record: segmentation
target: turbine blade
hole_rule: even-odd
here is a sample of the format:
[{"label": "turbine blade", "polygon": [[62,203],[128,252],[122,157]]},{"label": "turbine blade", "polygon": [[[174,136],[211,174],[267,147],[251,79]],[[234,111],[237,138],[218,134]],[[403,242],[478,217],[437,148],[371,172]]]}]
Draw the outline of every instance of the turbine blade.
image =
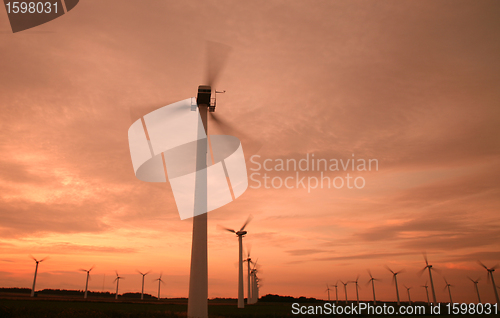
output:
[{"label": "turbine blade", "polygon": [[231,51],[231,47],[217,42],[207,41],[206,46],[207,62],[206,84],[212,87],[214,86],[219,75],[224,66],[229,55]]},{"label": "turbine blade", "polygon": [[426,267],[429,266],[427,255],[424,251],[423,255],[426,265]]},{"label": "turbine blade", "polygon": [[253,217],[251,214],[247,219],[243,226],[241,227],[240,231],[243,231],[248,224],[253,218]]},{"label": "turbine blade", "polygon": [[93,265],[89,270],[89,272],[93,270],[95,267],[95,265]]},{"label": "turbine blade", "polygon": [[39,261],[40,262],[42,262],[49,259],[48,255],[47,257],[44,258]]},{"label": "turbine blade", "polygon": [[250,156],[255,154],[262,148],[263,144],[247,133],[243,130],[239,128],[235,125],[230,124],[230,121],[225,119],[220,113],[214,112],[209,112],[210,119],[213,124],[215,124],[211,126],[214,127],[216,131],[221,133],[221,134],[234,136],[239,138],[243,146],[244,150],[245,160],[248,161]]},{"label": "turbine blade", "polygon": [[389,270],[394,276],[395,272],[393,270],[386,265],[387,266],[385,266],[387,270]]},{"label": "turbine blade", "polygon": [[481,262],[479,261],[478,260],[478,264],[485,268],[487,271],[488,269],[488,267]]}]

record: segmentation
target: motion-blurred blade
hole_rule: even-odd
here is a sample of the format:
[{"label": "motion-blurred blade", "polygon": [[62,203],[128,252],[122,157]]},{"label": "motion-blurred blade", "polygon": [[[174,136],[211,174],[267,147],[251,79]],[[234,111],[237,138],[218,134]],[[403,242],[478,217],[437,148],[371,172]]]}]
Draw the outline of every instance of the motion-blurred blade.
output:
[{"label": "motion-blurred blade", "polygon": [[206,46],[207,62],[206,60],[207,65],[206,84],[213,88],[220,73],[224,66],[231,51],[231,47],[221,43],[209,41],[207,41]]},{"label": "motion-blurred blade", "polygon": [[253,218],[253,217],[251,214],[247,219],[243,226],[241,227],[240,231],[243,231],[248,224]]},{"label": "motion-blurred blade", "polygon": [[[243,146],[245,157],[248,162],[249,157],[256,154],[262,147],[262,143],[258,141],[254,138],[235,125],[229,123],[229,121],[224,119],[219,113],[215,112],[209,112],[210,117],[212,126],[215,126],[216,131],[226,135],[230,135],[239,138]],[[212,134],[212,130],[210,128],[209,134]]]},{"label": "motion-blurred blade", "polygon": [[482,263],[483,262],[478,261],[478,264],[482,266],[483,267],[488,270],[488,267]]},{"label": "motion-blurred blade", "polygon": [[429,266],[427,255],[424,251],[423,256],[427,267],[428,266]]},{"label": "motion-blurred blade", "polygon": [[[143,117],[148,114],[158,109],[163,107],[174,103],[178,101],[168,101],[170,102],[156,103],[152,104],[138,105],[130,106],[129,109],[129,115],[132,123]],[[171,108],[174,114],[185,109],[179,107],[175,109]]]}]

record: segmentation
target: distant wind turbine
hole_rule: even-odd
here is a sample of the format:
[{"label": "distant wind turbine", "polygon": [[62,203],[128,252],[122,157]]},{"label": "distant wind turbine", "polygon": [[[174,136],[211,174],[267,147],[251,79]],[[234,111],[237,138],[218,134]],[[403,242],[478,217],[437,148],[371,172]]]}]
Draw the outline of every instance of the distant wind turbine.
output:
[{"label": "distant wind turbine", "polygon": [[250,256],[250,249],[251,248],[247,247],[247,258],[243,261],[247,263],[247,304],[251,304],[252,294],[251,296],[252,291],[251,284],[251,266],[253,263],[253,262]]},{"label": "distant wind turbine", "polygon": [[36,262],[36,266],[34,276],[33,284],[31,293],[31,297],[34,297],[35,293],[35,289],[37,274],[37,272],[39,264],[40,263],[47,259],[49,257],[46,257],[40,260],[35,259],[32,255],[31,258]]},{"label": "distant wind turbine", "polygon": [[331,290],[328,285],[328,283],[326,284],[327,288],[325,291],[327,291],[328,295],[328,301],[330,301],[330,290]]},{"label": "distant wind turbine", "polygon": [[410,289],[413,287],[408,287],[405,285],[403,286],[406,288],[408,296],[409,301],[409,305],[411,305],[412,301],[411,303]]},{"label": "distant wind turbine", "polygon": [[247,234],[247,231],[244,231],[245,228],[251,220],[252,218],[250,215],[239,231],[236,231],[232,229],[227,228],[223,228],[226,230],[233,233],[238,237],[239,245],[239,264],[238,287],[238,308],[244,308],[244,297],[243,274],[243,249],[242,240],[243,236]]},{"label": "distant wind turbine", "polygon": [[150,271],[149,271],[145,273],[143,273],[137,270],[137,272],[141,274],[142,276],[142,285],[141,296],[141,300],[143,300],[144,292],[144,280],[146,275],[150,273]]},{"label": "distant wind turbine", "polygon": [[444,288],[444,289],[448,289],[450,301],[451,304],[453,304],[451,292],[451,287],[452,285],[447,282],[446,278],[444,278],[446,284]]},{"label": "distant wind turbine", "polygon": [[400,303],[400,300],[398,287],[397,280],[397,275],[402,272],[402,270],[395,272],[388,267],[387,268],[393,275],[393,281],[395,284],[397,300],[397,304],[399,307]]},{"label": "distant wind turbine", "polygon": [[427,281],[426,284],[420,287],[424,287],[426,291],[427,301],[427,302],[430,306],[430,301],[429,297],[428,288],[429,286],[427,285]]},{"label": "distant wind turbine", "polygon": [[346,287],[349,282],[344,283],[343,281],[339,281],[344,285],[345,297],[346,305],[348,301],[347,291],[347,288]]},{"label": "distant wind turbine", "polygon": [[116,275],[116,277],[114,281],[115,282],[116,280],[116,290],[115,299],[118,299],[118,295],[119,281],[121,279],[123,279],[123,277],[120,277],[117,272],[118,271],[115,271]]},{"label": "distant wind turbine", "polygon": [[162,272],[159,277],[160,278],[158,278],[154,281],[158,281],[158,300],[160,300],[160,289],[162,282],[164,285],[164,281],[162,279]]},{"label": "distant wind turbine", "polygon": [[372,275],[371,271],[369,269],[368,271],[370,277],[370,281],[369,279],[368,284],[371,282],[373,294],[373,300],[375,306],[376,303],[376,296],[375,292],[374,281],[379,280],[375,278]]},{"label": "distant wind turbine", "polygon": [[332,287],[335,287],[336,295],[336,303],[338,306],[338,280],[335,285],[332,285]]},{"label": "distant wind turbine", "polygon": [[426,265],[420,272],[420,276],[426,269],[428,270],[431,287],[433,298],[434,305],[435,304],[437,304],[436,295],[433,282],[432,275],[432,270],[436,270],[433,266],[429,264],[427,257],[427,256],[424,252],[423,254]]},{"label": "distant wind turbine", "polygon": [[478,299],[478,303],[481,303],[480,295],[479,292],[478,287],[477,285],[480,279],[479,278],[476,280],[471,279],[473,278],[468,277],[468,279],[472,281],[474,284],[475,290],[477,294]]},{"label": "distant wind turbine", "polygon": [[359,294],[358,290],[359,286],[358,285],[359,275],[358,275],[355,281],[350,281],[351,283],[355,283],[356,291],[357,303],[359,306]]},{"label": "distant wind turbine", "polygon": [[89,270],[83,269],[79,269],[79,271],[83,271],[87,273],[86,276],[86,286],[85,288],[84,299],[88,298],[87,297],[88,287],[89,275],[90,271],[96,266],[92,266]]},{"label": "distant wind turbine", "polygon": [[498,293],[494,279],[493,273],[498,266],[498,264],[493,267],[489,268],[485,265],[483,263],[479,262],[479,264],[487,270],[488,274],[488,281],[491,279],[493,286],[494,292],[496,299],[497,304],[500,304]]}]

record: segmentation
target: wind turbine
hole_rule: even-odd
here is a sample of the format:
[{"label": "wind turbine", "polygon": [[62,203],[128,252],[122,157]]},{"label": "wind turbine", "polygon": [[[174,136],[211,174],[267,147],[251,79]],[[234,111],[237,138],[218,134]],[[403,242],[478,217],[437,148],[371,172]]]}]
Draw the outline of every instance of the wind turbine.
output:
[{"label": "wind turbine", "polygon": [[498,293],[494,279],[493,273],[498,266],[498,264],[493,267],[489,268],[485,265],[483,263],[479,262],[479,264],[487,270],[488,274],[488,280],[492,279],[491,280],[493,285],[494,292],[496,299],[497,304],[499,304],[500,303]]},{"label": "wind turbine", "polygon": [[119,281],[121,279],[123,279],[123,277],[120,277],[117,272],[118,271],[115,271],[116,275],[116,277],[114,281],[113,282],[117,281],[116,282],[116,290],[115,299],[118,299],[118,295]]},{"label": "wind turbine", "polygon": [[154,281],[158,281],[158,300],[160,300],[160,289],[162,282],[164,285],[164,281],[162,279],[162,272],[159,277],[160,278],[158,278]]},{"label": "wind turbine", "polygon": [[400,300],[398,287],[397,280],[397,275],[402,272],[402,270],[395,272],[388,267],[387,268],[393,275],[393,281],[395,284],[397,299],[397,304],[399,307],[400,303]]},{"label": "wind turbine", "polygon": [[474,284],[475,289],[477,294],[478,299],[478,303],[481,303],[480,295],[479,292],[477,284],[478,284],[479,280],[479,277],[478,279],[474,281],[472,278],[468,277],[468,279],[472,281]]},{"label": "wind turbine", "polygon": [[348,301],[347,293],[347,289],[346,287],[349,282],[344,283],[343,281],[339,281],[344,285],[345,297],[346,305]]},{"label": "wind turbine", "polygon": [[88,287],[89,275],[90,271],[96,266],[92,266],[89,270],[83,269],[79,269],[79,271],[83,271],[87,273],[86,278],[86,286],[85,288],[84,299],[88,298],[87,297]]},{"label": "wind turbine", "polygon": [[251,266],[253,263],[250,256],[250,248],[247,248],[248,251],[247,258],[243,261],[247,263],[247,304],[250,304],[252,296],[251,295]]},{"label": "wind turbine", "polygon": [[373,300],[375,306],[376,304],[376,296],[375,292],[374,281],[379,280],[375,278],[372,275],[371,271],[369,269],[368,271],[370,278],[370,280],[366,283],[369,284],[371,282],[373,294]]},{"label": "wind turbine", "polygon": [[258,258],[256,262],[255,262],[253,267],[251,271],[251,278],[252,290],[251,295],[252,293],[252,299],[251,303],[253,304],[257,303],[259,296],[259,283],[258,285],[259,280],[257,276],[258,270],[257,268]]},{"label": "wind turbine", "polygon": [[355,283],[356,291],[357,303],[359,306],[359,300],[358,285],[359,275],[358,275],[355,281],[350,281],[351,283]]},{"label": "wind turbine", "polygon": [[430,301],[429,297],[428,288],[429,286],[427,285],[427,281],[426,284],[420,287],[424,287],[426,291],[427,301],[428,305],[430,305]]},{"label": "wind turbine", "polygon": [[338,306],[338,280],[335,285],[331,285],[334,287],[335,287],[336,295],[336,303]]},{"label": "wind turbine", "polygon": [[420,276],[426,269],[428,269],[429,277],[432,291],[433,299],[434,304],[437,304],[436,295],[433,282],[432,275],[432,270],[435,270],[432,265],[429,264],[427,257],[427,256],[425,253],[423,254],[426,265],[420,272]]},{"label": "wind turbine", "polygon": [[34,297],[35,293],[35,289],[37,274],[38,267],[40,262],[42,262],[48,258],[49,257],[46,257],[40,260],[38,260],[32,256],[30,257],[36,262],[36,266],[34,276],[33,284],[31,293],[31,297]]},{"label": "wind turbine", "polygon": [[449,287],[453,286],[447,282],[446,278],[444,278],[446,284],[444,288],[445,289],[447,288],[449,293],[450,303],[453,304],[451,292],[451,288]]},{"label": "wind turbine", "polygon": [[327,288],[325,291],[327,291],[328,295],[328,301],[330,301],[330,290],[331,290],[328,285],[328,283],[326,284]]},{"label": "wind turbine", "polygon": [[141,300],[143,300],[144,290],[144,280],[146,275],[150,273],[150,271],[149,271],[145,273],[143,273],[137,270],[138,273],[142,275],[142,285],[141,296]]},{"label": "wind turbine", "polygon": [[239,246],[239,264],[238,287],[238,308],[244,308],[244,298],[243,275],[243,253],[242,240],[243,236],[247,234],[247,231],[244,230],[245,228],[251,220],[252,218],[250,215],[248,218],[241,228],[237,231],[233,230],[234,229],[224,228],[224,229],[235,234],[238,238]]},{"label": "wind turbine", "polygon": [[409,305],[411,305],[412,301],[411,303],[410,289],[413,287],[408,287],[405,285],[403,286],[406,288],[408,296],[409,301]]}]

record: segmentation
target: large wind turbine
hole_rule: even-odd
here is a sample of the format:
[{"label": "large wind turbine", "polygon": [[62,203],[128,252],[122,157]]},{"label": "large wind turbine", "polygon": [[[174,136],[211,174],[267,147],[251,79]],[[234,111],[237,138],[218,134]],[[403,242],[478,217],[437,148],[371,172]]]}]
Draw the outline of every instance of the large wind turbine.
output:
[{"label": "large wind turbine", "polygon": [[411,303],[410,289],[413,287],[408,287],[405,285],[403,286],[406,288],[408,296],[409,301],[409,305],[411,305],[412,301]]},{"label": "large wind turbine", "polygon": [[38,267],[40,262],[42,262],[48,258],[46,257],[40,260],[35,259],[32,255],[31,258],[36,262],[36,266],[34,276],[33,284],[31,293],[31,297],[34,297],[35,293],[35,289],[37,274]]},{"label": "large wind turbine", "polygon": [[137,270],[138,273],[142,275],[142,285],[141,296],[141,300],[143,300],[144,292],[144,280],[146,275],[150,273],[150,271],[149,271],[145,273],[143,273]]},{"label": "large wind turbine", "polygon": [[479,280],[479,278],[476,280],[471,279],[473,278],[468,277],[468,279],[472,281],[474,284],[475,290],[477,294],[478,299],[478,303],[481,303],[480,295],[479,292],[477,284],[478,284]]},{"label": "large wind turbine", "polygon": [[427,269],[428,269],[429,277],[430,281],[434,304],[437,304],[436,295],[433,282],[432,275],[432,270],[435,270],[432,265],[431,266],[428,262],[427,256],[425,253],[423,254],[426,265],[422,270],[421,269],[420,275]]},{"label": "large wind turbine", "polygon": [[158,281],[158,300],[160,300],[160,290],[162,282],[164,285],[164,281],[162,279],[162,272],[159,277],[160,278],[158,278],[154,281]]},{"label": "large wind turbine", "polygon": [[479,262],[479,264],[487,270],[488,274],[488,280],[491,279],[497,304],[500,304],[498,293],[494,279],[493,273],[498,266],[499,265],[495,265],[494,267],[489,268],[485,265],[483,263]]},{"label": "large wind turbine", "polygon": [[95,267],[93,265],[89,270],[83,269],[79,269],[79,271],[83,271],[86,272],[86,286],[85,288],[84,299],[88,298],[87,297],[88,287],[89,275],[90,271]]},{"label": "large wind turbine", "polygon": [[448,289],[450,301],[451,304],[453,304],[451,292],[451,287],[452,285],[447,282],[446,278],[444,278],[446,284],[444,288],[444,289]]},{"label": "large wind turbine", "polygon": [[118,299],[118,295],[119,281],[121,279],[123,279],[123,277],[120,277],[117,272],[118,271],[115,271],[116,275],[116,277],[114,281],[113,282],[117,281],[116,282],[116,290],[115,299]]},{"label": "large wind turbine", "polygon": [[400,303],[400,300],[398,287],[397,280],[397,275],[402,272],[402,270],[397,272],[395,272],[388,267],[387,268],[393,275],[393,281],[395,284],[397,300],[397,304],[399,307]]},{"label": "large wind turbine", "polygon": [[243,251],[242,240],[243,236],[247,234],[247,231],[244,230],[252,218],[250,215],[248,218],[241,228],[237,231],[233,230],[234,229],[224,228],[224,229],[235,234],[238,238],[239,246],[239,262],[238,283],[238,308],[244,308],[244,297],[243,274]]},{"label": "large wind turbine", "polygon": [[358,275],[355,281],[350,281],[350,283],[355,283],[356,291],[357,303],[359,306],[359,296],[358,287],[359,289],[358,285],[359,275]]},{"label": "large wind turbine", "polygon": [[430,305],[430,300],[428,290],[429,285],[428,287],[427,283],[426,281],[426,284],[420,287],[424,287],[426,291],[427,301],[428,305]]},{"label": "large wind turbine", "polygon": [[379,280],[375,278],[372,275],[371,271],[369,269],[368,271],[370,277],[370,281],[369,279],[368,284],[371,282],[373,294],[373,300],[375,306],[376,304],[376,296],[375,292],[374,281]]}]

